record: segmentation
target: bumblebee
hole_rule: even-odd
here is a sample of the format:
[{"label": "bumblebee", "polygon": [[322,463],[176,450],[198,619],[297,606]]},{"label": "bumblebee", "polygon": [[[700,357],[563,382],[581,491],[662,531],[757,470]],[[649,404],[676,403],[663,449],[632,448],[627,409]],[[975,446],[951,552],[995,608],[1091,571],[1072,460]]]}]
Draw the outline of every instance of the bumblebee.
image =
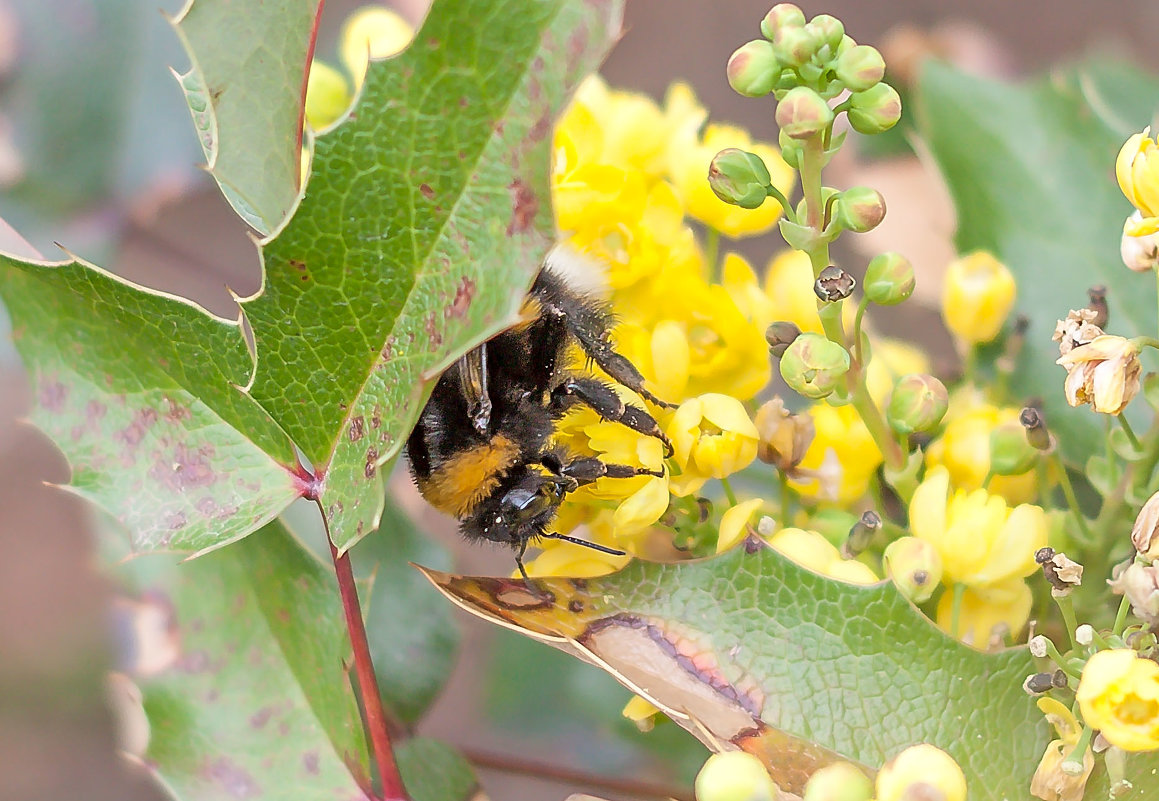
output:
[{"label": "bumblebee", "polygon": [[592,408],[603,418],[662,441],[670,455],[671,446],[650,412],[622,401],[613,387],[592,375],[566,369],[568,351],[574,343],[610,377],[656,405],[670,406],[649,393],[637,368],[613,348],[608,336],[612,318],[604,304],[574,289],[549,266],[542,267],[521,309],[520,322],[464,356],[441,375],[407,443],[408,460],[419,491],[434,507],[459,519],[464,538],[507,544],[516,550],[517,569],[527,579],[523,558],[529,543],[538,538],[560,539],[619,556],[621,551],[547,530],[567,494],[602,477],[662,476],[664,472],[577,456],[551,443],[558,420],[578,403]]}]

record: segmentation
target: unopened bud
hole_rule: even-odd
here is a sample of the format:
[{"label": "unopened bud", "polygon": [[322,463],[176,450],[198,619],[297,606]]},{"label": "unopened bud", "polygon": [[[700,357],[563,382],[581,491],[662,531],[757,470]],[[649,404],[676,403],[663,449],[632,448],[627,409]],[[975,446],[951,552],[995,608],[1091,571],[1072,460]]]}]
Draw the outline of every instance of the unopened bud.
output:
[{"label": "unopened bud", "polygon": [[758,432],[758,458],[763,462],[775,465],[781,472],[787,472],[798,466],[815,436],[815,426],[812,416],[805,414],[795,414],[789,411],[780,397],[774,397],[759,408],[755,416],[754,423]]},{"label": "unopened bud", "polygon": [[782,68],[777,60],[771,43],[764,39],[749,41],[736,50],[729,59],[726,70],[728,80],[731,87],[742,96],[757,97],[766,95],[771,92],[779,78]]},{"label": "unopened bud", "polygon": [[851,528],[841,550],[842,557],[848,559],[855,558],[868,547],[876,533],[881,530],[883,523],[879,514],[872,510],[867,510]]},{"label": "unopened bud", "polygon": [[794,139],[805,139],[823,132],[833,123],[834,113],[825,100],[816,91],[804,86],[799,86],[790,90],[778,104],[775,115],[776,121],[782,132]]},{"label": "unopened bud", "polygon": [[859,186],[841,192],[836,199],[836,215],[846,229],[855,233],[862,233],[872,230],[880,224],[887,212],[883,196],[877,191],[868,187]]},{"label": "unopened bud", "polygon": [[876,134],[891,129],[901,118],[901,100],[895,89],[883,82],[879,82],[867,90],[853,93],[849,99],[848,119],[851,125],[858,133],[869,134]]},{"label": "unopened bud", "polygon": [[867,267],[862,290],[870,301],[879,305],[895,305],[909,298],[915,289],[915,280],[913,266],[904,256],[894,252],[886,252],[874,257]]},{"label": "unopened bud", "polygon": [[965,777],[961,769],[951,756],[933,745],[923,743],[907,748],[883,766],[877,775],[875,785],[877,801],[916,801],[920,799],[936,799],[940,801],[966,801],[967,790]]},{"label": "unopened bud", "polygon": [[828,14],[819,14],[810,20],[805,27],[810,30],[822,45],[829,47],[834,54],[844,38],[845,30],[843,23],[839,19]]},{"label": "unopened bud", "polygon": [[802,801],[869,801],[873,794],[873,784],[862,770],[847,762],[842,761],[828,765],[814,772],[805,786]]},{"label": "unopened bud", "polygon": [[837,78],[852,92],[861,92],[871,88],[883,79],[885,71],[885,63],[883,57],[875,48],[865,45],[857,45],[844,51],[834,65]]},{"label": "unopened bud", "polygon": [[784,131],[780,131],[778,135],[778,144],[782,159],[791,167],[796,170],[800,169],[800,161],[803,148],[801,142],[788,136]]},{"label": "unopened bud", "polygon": [[736,148],[727,148],[717,153],[710,163],[708,174],[709,185],[718,198],[727,203],[748,209],[754,209],[760,206],[768,196],[767,189],[771,183],[771,177],[765,164],[759,156]]},{"label": "unopened bud", "polygon": [[769,325],[766,331],[766,340],[769,344],[772,355],[778,358],[782,357],[785,351],[801,333],[801,329],[794,323],[787,321],[776,321]]},{"label": "unopened bud", "polygon": [[892,429],[896,432],[903,435],[932,430],[941,422],[948,409],[948,393],[943,383],[931,376],[923,374],[910,374],[899,379],[893,390],[887,410],[887,418]]},{"label": "unopened bud", "polygon": [[807,398],[818,399],[828,396],[839,387],[850,366],[850,356],[843,347],[821,335],[813,333],[801,333],[786,350],[780,361],[780,373],[790,387]]},{"label": "unopened bud", "polygon": [[1042,413],[1036,408],[1031,405],[1022,409],[1019,416],[1019,421],[1025,430],[1028,443],[1038,451],[1049,451],[1052,447],[1051,437]]},{"label": "unopened bud", "polygon": [[1039,451],[1029,444],[1026,429],[1021,425],[1012,421],[997,426],[990,432],[990,471],[995,475],[1003,476],[1020,475],[1031,469],[1037,462]]},{"label": "unopened bud", "polygon": [[1130,603],[1134,614],[1150,626],[1159,623],[1159,567],[1155,564],[1145,564],[1133,562],[1115,578],[1109,582],[1113,592],[1124,595]]},{"label": "unopened bud", "polygon": [[771,41],[775,38],[777,31],[783,28],[796,27],[804,27],[806,19],[800,8],[791,3],[781,3],[772,7],[762,20],[760,26],[762,35]]},{"label": "unopened bud", "polygon": [[1136,518],[1131,534],[1132,542],[1141,557],[1149,562],[1154,562],[1159,559],[1159,492],[1151,496],[1143,506]]},{"label": "unopened bud", "polygon": [[1028,694],[1033,696],[1040,695],[1055,689],[1053,682],[1053,674],[1048,672],[1030,674],[1023,683],[1023,690]]},{"label": "unopened bud", "polygon": [[[1130,269],[1137,272],[1150,272],[1159,266],[1159,232],[1140,236],[1133,236],[1124,231],[1120,245],[1120,253],[1123,263]],[[1142,216],[1139,211],[1135,211],[1128,222],[1135,221],[1141,222]]]},{"label": "unopened bud", "polygon": [[711,755],[700,770],[695,780],[695,796],[698,801],[774,801],[778,794],[775,784],[758,758],[743,751],[728,751]]},{"label": "unopened bud", "polygon": [[783,26],[776,31],[772,41],[775,54],[780,63],[793,68],[799,68],[807,64],[816,52],[821,43],[814,32],[804,26]]},{"label": "unopened bud", "polygon": [[813,286],[815,295],[823,302],[837,302],[848,298],[852,293],[856,285],[855,279],[843,269],[834,265],[829,265],[821,271]]},{"label": "unopened bud", "polygon": [[1105,329],[1109,321],[1109,307],[1107,301],[1107,287],[1103,285],[1098,285],[1088,289],[1089,304],[1087,308],[1091,310],[1095,313],[1091,321],[1092,324]]},{"label": "unopened bud", "polygon": [[929,599],[941,581],[943,570],[942,560],[935,546],[924,540],[909,535],[898,539],[888,545],[883,554],[883,563],[887,572],[901,593],[913,603],[923,603]]}]

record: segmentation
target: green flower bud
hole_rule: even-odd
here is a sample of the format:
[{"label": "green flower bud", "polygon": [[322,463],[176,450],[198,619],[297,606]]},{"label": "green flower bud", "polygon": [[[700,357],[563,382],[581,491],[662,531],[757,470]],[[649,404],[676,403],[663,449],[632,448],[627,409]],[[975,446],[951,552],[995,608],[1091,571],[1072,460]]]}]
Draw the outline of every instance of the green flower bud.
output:
[{"label": "green flower bud", "polygon": [[857,46],[857,42],[852,37],[844,35],[834,54],[839,57],[845,52],[852,48]]},{"label": "green flower bud", "polygon": [[787,93],[777,106],[775,117],[781,132],[794,139],[805,139],[823,132],[831,125],[834,117],[833,111],[822,97],[816,92],[808,87],[798,86]]},{"label": "green flower bud", "polygon": [[864,45],[856,45],[845,50],[837,59],[834,67],[837,78],[853,93],[868,90],[883,79],[885,70],[885,63],[880,53],[873,47]]},{"label": "green flower bud", "polygon": [[771,43],[762,39],[748,42],[736,50],[729,59],[726,71],[730,86],[741,95],[751,97],[761,97],[771,92],[780,77],[782,67],[777,60]]},{"label": "green flower bud", "polygon": [[834,54],[842,41],[845,31],[843,23],[838,19],[828,14],[818,14],[804,26],[814,34],[823,46],[828,46]]},{"label": "green flower bud", "polygon": [[759,156],[736,148],[728,148],[719,152],[711,161],[708,173],[708,181],[713,191],[722,201],[748,209],[754,209],[760,206],[768,196],[767,189],[771,183],[771,178],[767,168]]},{"label": "green flower bud", "polygon": [[859,186],[848,189],[841,193],[836,202],[836,214],[841,223],[846,229],[855,233],[864,233],[878,226],[886,214],[885,201],[881,194],[872,188]]},{"label": "green flower bud", "polygon": [[852,127],[857,131],[864,134],[876,134],[891,129],[901,118],[901,100],[895,89],[883,82],[879,82],[865,91],[853,93],[849,99],[848,119]]},{"label": "green flower bud", "polygon": [[805,23],[805,16],[799,7],[791,3],[781,3],[772,7],[763,19],[760,25],[762,35],[770,41],[773,41],[778,31],[784,28],[802,27]]},{"label": "green flower bud", "polygon": [[766,339],[770,346],[772,356],[781,357],[790,344],[801,334],[801,329],[794,323],[787,321],[774,321],[766,330]]},{"label": "green flower bud", "polygon": [[802,332],[786,350],[780,361],[780,373],[790,387],[805,397],[815,399],[823,398],[833,393],[841,383],[850,366],[850,356],[844,348],[819,334]]},{"label": "green flower bud", "polygon": [[943,383],[931,376],[922,374],[910,374],[899,379],[894,387],[887,410],[887,418],[892,429],[899,434],[906,435],[933,429],[940,423],[948,408],[948,393]]},{"label": "green flower bud", "polygon": [[697,775],[695,782],[695,796],[698,801],[774,801],[778,795],[776,786],[763,765],[757,757],[742,751],[728,751],[710,756]]},{"label": "green flower bud", "polygon": [[874,257],[868,265],[864,280],[863,289],[866,296],[870,301],[879,305],[895,305],[909,298],[915,289],[915,278],[912,264],[903,256],[894,252],[886,252]]},{"label": "green flower bud", "polygon": [[883,565],[902,595],[914,603],[923,603],[931,597],[941,580],[943,571],[942,561],[936,547],[924,540],[910,536],[904,536],[889,544],[883,554]]},{"label": "green flower bud", "polygon": [[836,762],[817,770],[809,779],[804,790],[802,801],[869,801],[873,795],[873,785],[869,778],[858,768],[847,762]]},{"label": "green flower bud", "polygon": [[783,130],[778,133],[778,141],[782,159],[793,169],[799,169],[802,149],[801,143],[797,140],[790,137]]},{"label": "green flower bud", "polygon": [[997,426],[991,431],[989,440],[990,456],[990,470],[993,474],[1003,476],[1023,474],[1037,463],[1039,451],[1032,446],[1028,440],[1026,430],[1017,420]]},{"label": "green flower bud", "polygon": [[772,41],[776,57],[780,63],[794,68],[798,68],[808,63],[816,52],[820,44],[814,33],[804,27],[783,27],[778,29]]}]

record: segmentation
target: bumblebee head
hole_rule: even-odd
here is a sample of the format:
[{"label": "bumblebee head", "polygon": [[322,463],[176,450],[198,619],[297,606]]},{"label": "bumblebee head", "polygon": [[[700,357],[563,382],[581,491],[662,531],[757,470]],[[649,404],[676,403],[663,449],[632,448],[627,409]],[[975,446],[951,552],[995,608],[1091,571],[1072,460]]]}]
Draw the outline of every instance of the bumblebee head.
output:
[{"label": "bumblebee head", "polygon": [[528,471],[498,494],[496,503],[487,505],[480,523],[479,531],[483,538],[496,542],[520,546],[535,536],[540,536],[553,517],[567,493],[576,488],[576,482],[570,478]]}]

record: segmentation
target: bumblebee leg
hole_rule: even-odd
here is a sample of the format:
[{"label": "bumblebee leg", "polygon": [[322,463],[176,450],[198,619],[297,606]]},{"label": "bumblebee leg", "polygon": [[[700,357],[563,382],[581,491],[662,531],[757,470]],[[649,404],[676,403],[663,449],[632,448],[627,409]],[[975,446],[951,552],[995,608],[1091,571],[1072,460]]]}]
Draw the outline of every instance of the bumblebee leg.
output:
[{"label": "bumblebee leg", "polygon": [[655,471],[644,468],[627,465],[606,463],[597,458],[577,458],[559,466],[559,474],[572,479],[580,486],[592,483],[602,477],[625,478],[642,475],[648,475],[658,477],[663,477],[664,471]]},{"label": "bumblebee leg", "polygon": [[530,581],[529,577],[526,571],[523,560],[525,554],[528,546],[528,541],[524,540],[521,545],[515,558],[518,570],[525,581]]},{"label": "bumblebee leg", "polygon": [[620,423],[642,434],[659,439],[665,445],[666,456],[672,456],[672,444],[659,427],[656,421],[646,410],[630,404],[625,404],[612,388],[594,378],[582,377],[571,377],[566,380],[553,391],[552,403],[556,408],[565,409],[576,402],[582,402],[598,413],[602,419]]},{"label": "bumblebee leg", "polygon": [[675,405],[661,400],[644,388],[644,378],[637,369],[627,358],[616,352],[608,338],[611,316],[599,302],[576,293],[549,270],[543,270],[532,287],[532,292],[544,311],[561,320],[571,335],[575,337],[587,356],[617,382],[633,390],[650,402],[662,407],[671,408]]}]

